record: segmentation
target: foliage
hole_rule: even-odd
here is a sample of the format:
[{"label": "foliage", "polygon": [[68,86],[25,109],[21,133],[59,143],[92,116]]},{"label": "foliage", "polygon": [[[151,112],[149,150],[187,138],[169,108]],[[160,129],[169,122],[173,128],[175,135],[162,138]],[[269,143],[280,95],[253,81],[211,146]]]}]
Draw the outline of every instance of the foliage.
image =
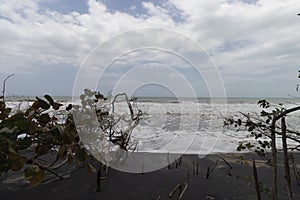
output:
[{"label": "foliage", "polygon": [[[96,113],[98,124],[106,139],[121,149],[126,151],[135,149],[135,145],[130,143],[131,134],[133,130],[139,123],[141,118],[142,112],[137,106],[136,99],[132,100],[128,98],[127,94],[123,93],[117,95],[113,97],[112,96],[107,98],[100,93],[91,91],[87,89],[85,89],[83,94],[80,97],[82,107],[79,111],[78,109],[75,110],[81,112],[81,116],[85,116],[88,115],[89,117],[83,117],[78,120],[85,120],[83,124],[87,124],[92,123],[86,120],[90,118],[90,112]],[[116,108],[120,103],[122,108],[127,108],[122,113],[118,112]]]},{"label": "foliage", "polygon": [[[232,126],[236,128],[236,131],[245,131],[249,132],[249,136],[253,138],[255,142],[248,141],[246,142],[242,142],[237,146],[237,151],[247,150],[246,149],[253,151],[258,155],[267,160],[270,161],[271,157],[270,153],[271,145],[271,124],[272,120],[287,110],[282,104],[275,105],[271,105],[268,101],[264,100],[259,100],[258,103],[262,109],[259,114],[250,114],[240,113],[242,117],[236,118],[231,117],[224,120],[224,126],[228,127]],[[300,143],[300,133],[292,128],[286,130],[288,134],[287,138],[294,141]],[[281,135],[280,126],[276,124],[275,130],[277,135]],[[295,150],[300,150],[298,145],[293,147],[290,147],[290,149]]]},{"label": "foliage", "polygon": [[[66,125],[59,124],[59,111],[62,106],[62,104],[55,102],[49,95],[45,95],[43,99],[36,97],[36,100],[24,111],[13,112],[12,109],[7,107],[4,101],[0,101],[0,172],[2,173],[10,170],[14,171],[18,171],[25,168],[24,175],[26,180],[30,181],[30,185],[34,186],[38,184],[42,181],[46,171],[56,174],[55,169],[53,166],[63,159],[67,159],[70,163],[74,158],[80,161],[84,160],[83,155],[87,153],[80,145],[78,135],[74,126],[71,122],[73,117],[66,112]],[[48,155],[53,151],[56,151],[55,160],[50,163],[46,163],[39,158],[43,156]]]},{"label": "foliage", "polygon": [[[280,136],[282,140],[282,148],[284,160],[284,176],[286,184],[288,191],[288,198],[292,199],[293,197],[291,185],[289,158],[288,157],[288,150],[299,150],[300,144],[300,132],[296,130],[291,126],[287,126],[285,118],[290,114],[300,110],[300,106],[296,105],[290,108],[286,108],[281,104],[275,105],[271,105],[268,101],[264,100],[259,100],[258,103],[262,109],[260,114],[249,114],[241,113],[241,117],[238,118],[230,117],[224,120],[224,126],[230,127],[234,126],[237,131],[241,131],[241,130],[249,132],[251,137],[253,137],[255,142],[249,141],[240,143],[237,148],[237,152],[246,149],[253,151],[257,154],[263,158],[265,158],[272,167],[272,193],[273,199],[278,199],[277,172],[277,153],[278,147],[276,144],[277,137]],[[294,141],[298,145],[292,146],[288,144],[287,139]],[[296,89],[298,92],[299,86],[298,84]],[[276,123],[280,120],[280,124]],[[297,76],[300,78],[300,75]],[[298,72],[300,73],[300,69]],[[270,153],[269,148],[271,151]]]},{"label": "foliage", "polygon": [[[295,106],[294,108],[286,109],[280,102],[278,105],[274,105],[264,99],[258,101],[258,105],[262,108],[261,112],[258,114],[240,113],[240,118],[232,117],[226,118],[224,122],[224,126],[229,127],[234,127],[238,131],[246,131],[250,133],[250,137],[254,138],[255,142],[248,141],[240,143],[237,148],[237,151],[239,151],[247,149],[253,151],[257,154],[269,161],[271,160],[271,155],[269,154],[271,147],[271,142],[272,126],[274,126],[275,134],[281,135],[281,127],[275,123],[279,118],[284,117],[291,111],[297,111],[299,106]],[[300,144],[300,132],[296,130],[292,127],[291,127],[286,130],[287,134],[287,138],[296,142]],[[289,147],[292,150],[300,150],[300,146]],[[300,78],[300,69],[299,74],[298,78]]]},{"label": "foliage", "polygon": [[[117,124],[113,122],[113,117],[108,120],[104,120],[105,116],[107,118],[111,117],[110,112],[104,112],[99,108],[97,108],[97,103],[109,100],[98,92],[93,92],[86,89],[81,97],[81,105],[69,105],[65,107],[60,103],[55,101],[50,95],[46,95],[42,98],[36,97],[35,101],[23,111],[19,110],[15,111],[8,107],[4,99],[0,101],[0,175],[10,171],[14,172],[24,170],[24,178],[29,181],[31,186],[35,186],[41,183],[46,173],[51,173],[63,180],[63,176],[58,173],[58,169],[66,164],[71,164],[75,162],[80,165],[86,166],[88,172],[95,172],[95,168],[88,162],[92,157],[82,143],[75,126],[73,116],[71,112],[75,109],[88,109],[99,114],[99,125],[106,131],[108,127],[113,128]],[[114,143],[122,146],[126,150],[126,144],[121,141],[125,139],[116,137],[117,132],[107,132]],[[137,125],[141,111],[136,117],[135,122]],[[128,135],[125,140],[129,140]],[[53,151],[55,154],[53,158]]]}]

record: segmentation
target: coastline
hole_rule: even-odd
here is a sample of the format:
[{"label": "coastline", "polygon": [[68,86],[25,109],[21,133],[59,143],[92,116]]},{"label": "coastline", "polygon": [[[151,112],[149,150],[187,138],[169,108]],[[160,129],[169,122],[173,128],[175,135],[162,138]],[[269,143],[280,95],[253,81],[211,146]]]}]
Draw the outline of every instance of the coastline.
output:
[{"label": "coastline", "polygon": [[[88,174],[84,168],[73,171],[71,175],[63,180],[57,179],[48,175],[43,183],[37,187],[31,188],[23,181],[21,177],[14,175],[14,181],[10,180],[9,175],[6,180],[1,177],[0,190],[0,198],[3,199],[58,199],[136,199],[178,199],[179,195],[179,190],[174,191],[171,198],[169,196],[172,191],[178,184],[182,186],[188,185],[186,189],[182,195],[182,199],[256,199],[255,185],[251,180],[252,172],[252,159],[256,160],[257,169],[259,181],[265,184],[265,188],[271,188],[271,167],[263,162],[257,155],[251,153],[235,154],[221,154],[209,155],[201,159],[196,155],[183,155],[180,165],[173,163],[168,167],[152,172],[136,174],[121,172],[110,168],[107,177],[101,181],[101,191],[96,193],[96,173]],[[283,173],[282,154],[278,153],[278,177],[279,199],[286,199],[286,188]],[[292,185],[295,199],[300,197],[299,186],[296,181],[292,167],[291,170]],[[297,164],[300,162],[300,153],[293,153]],[[271,199],[266,192],[262,192],[262,199]],[[242,155],[246,161],[241,165],[239,158]],[[207,175],[208,167],[213,170],[207,180]]]}]

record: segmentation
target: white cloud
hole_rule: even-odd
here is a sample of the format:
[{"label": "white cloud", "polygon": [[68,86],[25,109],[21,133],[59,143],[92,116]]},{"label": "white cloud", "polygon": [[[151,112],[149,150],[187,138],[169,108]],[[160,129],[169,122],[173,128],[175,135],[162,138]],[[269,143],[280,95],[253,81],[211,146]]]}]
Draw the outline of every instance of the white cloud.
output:
[{"label": "white cloud", "polygon": [[[299,12],[298,6],[298,0],[260,0],[251,4],[240,1],[233,1],[217,0],[213,1],[195,0],[170,0],[161,6],[150,2],[141,2],[142,6],[147,10],[146,14],[134,16],[123,12],[110,13],[105,4],[94,0],[88,0],[88,13],[71,12],[67,14],[63,14],[56,11],[41,7],[37,0],[27,0],[19,1],[15,0],[5,1],[1,0],[0,5],[0,73],[7,73],[9,65],[9,71],[19,73],[37,73],[41,67],[57,67],[63,65],[78,67],[86,55],[95,45],[107,40],[121,32],[144,27],[157,27],[173,29],[180,32],[202,44],[212,56],[216,64],[220,66],[225,79],[233,83],[242,81],[239,77],[253,77],[257,75],[267,75],[271,78],[280,76],[285,79],[294,72],[295,68],[300,62],[300,47],[299,42],[300,18],[295,15]],[[178,23],[171,12],[174,7],[181,12],[180,15],[186,17]],[[160,37],[156,37],[162,43],[171,44],[175,42]],[[138,38],[133,38],[130,42],[139,42]],[[240,41],[251,41],[240,46]],[[122,48],[128,44],[118,44]],[[138,7],[132,7],[134,11]],[[283,68],[284,73],[279,72]],[[231,44],[230,48],[226,45]]]}]

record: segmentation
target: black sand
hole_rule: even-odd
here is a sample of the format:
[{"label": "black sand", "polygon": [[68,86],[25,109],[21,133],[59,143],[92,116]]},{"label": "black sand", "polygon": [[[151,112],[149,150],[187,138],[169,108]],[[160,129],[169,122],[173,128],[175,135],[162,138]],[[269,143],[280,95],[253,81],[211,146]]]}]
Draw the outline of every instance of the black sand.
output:
[{"label": "black sand", "polygon": [[[23,181],[22,176],[14,175],[9,174],[7,178],[1,176],[0,193],[0,199],[40,199],[44,200],[51,199],[141,199],[179,199],[179,189],[175,191],[171,197],[169,197],[170,193],[178,184],[182,186],[182,191],[187,184],[187,187],[181,199],[256,199],[256,194],[253,180],[251,183],[252,169],[252,158],[257,159],[257,167],[259,180],[268,186],[263,188],[271,188],[271,167],[261,162],[257,156],[252,154],[243,154],[244,158],[249,159],[248,166],[239,162],[238,154],[224,154],[220,155],[210,155],[200,160],[197,155],[183,155],[181,164],[176,167],[175,163],[170,164],[170,169],[166,167],[157,171],[143,174],[135,174],[120,172],[113,169],[109,169],[107,178],[101,181],[101,191],[96,193],[96,173],[92,174],[87,174],[86,169],[80,169],[73,172],[70,177],[60,180],[50,175],[46,178],[45,182],[36,187],[31,188]],[[282,156],[279,154],[279,178],[278,182],[279,186],[279,199],[287,199],[286,188],[283,173]],[[297,183],[295,178],[293,169],[291,169],[293,191],[295,195],[295,199],[300,199],[300,187]],[[219,161],[207,180],[207,168],[213,168],[217,160]],[[272,199],[266,192],[262,192],[262,199]],[[296,162],[300,164],[300,154],[294,154]],[[221,159],[220,156],[226,160],[228,164]],[[248,180],[247,176],[251,177]]]}]

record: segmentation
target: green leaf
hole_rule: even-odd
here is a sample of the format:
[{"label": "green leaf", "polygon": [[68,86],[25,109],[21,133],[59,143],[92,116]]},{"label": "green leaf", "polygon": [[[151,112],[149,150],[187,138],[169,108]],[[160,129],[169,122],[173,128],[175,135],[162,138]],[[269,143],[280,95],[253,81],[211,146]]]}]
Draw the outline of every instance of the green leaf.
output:
[{"label": "green leaf", "polygon": [[40,144],[42,145],[38,145],[35,149],[35,152],[40,155],[44,155],[48,153],[49,149],[49,146],[44,144]]},{"label": "green leaf", "polygon": [[17,171],[21,170],[26,162],[26,158],[24,157],[22,157],[18,154],[13,152],[9,152],[8,155],[8,159],[10,162],[10,169],[13,171]]},{"label": "green leaf", "polygon": [[73,107],[72,104],[69,104],[66,108],[67,111],[70,111],[72,108]]},{"label": "green leaf", "polygon": [[260,100],[259,99],[258,104],[261,106],[259,107],[266,108],[270,107],[270,103],[267,101],[263,99],[264,100]]},{"label": "green leaf", "polygon": [[239,127],[240,125],[241,127],[242,123],[241,118],[240,120],[239,118],[237,122]]},{"label": "green leaf", "polygon": [[80,99],[83,100],[84,100],[86,96],[87,95],[83,94],[81,96],[80,94]]},{"label": "green leaf", "polygon": [[45,174],[44,170],[40,169],[38,172],[34,173],[34,174],[30,180],[30,186],[33,187],[34,187],[40,184],[44,178]]},{"label": "green leaf", "polygon": [[14,122],[15,126],[17,126],[19,130],[24,131],[26,132],[29,128],[29,124],[27,120],[28,119],[21,119],[19,120]]},{"label": "green leaf", "polygon": [[99,92],[95,94],[96,99],[103,99],[105,97]]},{"label": "green leaf", "polygon": [[92,107],[93,107],[93,106],[95,102],[94,100],[90,99],[89,99],[86,101],[89,106]]},{"label": "green leaf", "polygon": [[38,119],[39,123],[43,126],[45,126],[47,123],[51,121],[51,119],[49,115],[50,114],[45,113],[41,115],[40,115]]},{"label": "green leaf", "polygon": [[242,151],[240,150],[245,149],[244,145],[242,143],[238,145],[240,146],[237,147],[237,151]]},{"label": "green leaf", "polygon": [[263,110],[262,110],[260,114],[262,116],[269,116],[273,114],[271,113],[269,113]]},{"label": "green leaf", "polygon": [[34,187],[35,186],[36,186],[41,183],[45,175],[45,174],[44,170],[40,169],[39,166],[35,165],[32,165],[30,166],[25,170],[24,175],[25,179],[29,181],[30,182],[30,186]]},{"label": "green leaf", "polygon": [[45,94],[47,95],[44,95],[45,99],[49,102],[49,104],[53,106],[54,102],[53,98],[49,95]]},{"label": "green leaf", "polygon": [[0,110],[4,110],[6,106],[5,102],[1,101],[0,102]]},{"label": "green leaf", "polygon": [[25,180],[29,180],[33,177],[34,173],[34,169],[33,171],[32,166],[29,166],[26,170],[25,168],[24,175]]},{"label": "green leaf", "polygon": [[50,107],[50,105],[45,101],[37,97],[36,98],[37,100],[33,103],[32,107],[37,110],[37,109],[41,108],[45,110],[48,110]]},{"label": "green leaf", "polygon": [[14,151],[10,151],[8,154],[8,160],[13,161],[21,159],[20,158],[20,156]]},{"label": "green leaf", "polygon": [[30,137],[26,137],[22,139],[19,139],[18,142],[18,149],[21,150],[27,149],[27,148],[31,146],[32,142],[31,138]]},{"label": "green leaf", "polygon": [[29,126],[29,130],[28,134],[32,135],[35,134],[38,127],[38,126],[37,122],[33,121],[30,121]]},{"label": "green leaf", "polygon": [[58,103],[54,102],[53,98],[49,95],[44,95],[44,96],[52,107],[53,107],[54,110],[58,110],[63,104]]},{"label": "green leaf", "polygon": [[38,101],[34,101],[34,102],[31,107],[34,109],[32,110],[38,110],[40,107],[40,105]]},{"label": "green leaf", "polygon": [[15,127],[14,123],[12,122],[14,121],[8,120],[3,120],[0,124],[0,128],[4,128],[11,129]]},{"label": "green leaf", "polygon": [[35,173],[39,171],[40,169],[38,165],[32,165],[32,167],[31,165],[32,169]]},{"label": "green leaf", "polygon": [[12,121],[15,121],[25,119],[24,115],[26,115],[22,112],[20,112],[10,117],[11,122]]},{"label": "green leaf", "polygon": [[92,97],[94,95],[94,91],[93,93],[92,91],[88,89],[84,89],[84,93],[89,97]]},{"label": "green leaf", "polygon": [[87,104],[87,101],[83,100],[81,102],[83,108],[85,108]]},{"label": "green leaf", "polygon": [[25,163],[25,160],[23,159],[19,159],[21,160],[16,160],[12,162],[11,161],[11,165],[10,169],[15,172],[21,170],[23,167]]},{"label": "green leaf", "polygon": [[249,132],[253,131],[255,128],[254,124],[253,126],[252,124],[248,129]]},{"label": "green leaf", "polygon": [[4,113],[7,114],[8,114],[13,110],[10,108],[6,108],[5,110],[4,108]]},{"label": "green leaf", "polygon": [[60,103],[56,103],[56,101],[52,106],[54,110],[57,110],[62,106],[64,105]]}]

